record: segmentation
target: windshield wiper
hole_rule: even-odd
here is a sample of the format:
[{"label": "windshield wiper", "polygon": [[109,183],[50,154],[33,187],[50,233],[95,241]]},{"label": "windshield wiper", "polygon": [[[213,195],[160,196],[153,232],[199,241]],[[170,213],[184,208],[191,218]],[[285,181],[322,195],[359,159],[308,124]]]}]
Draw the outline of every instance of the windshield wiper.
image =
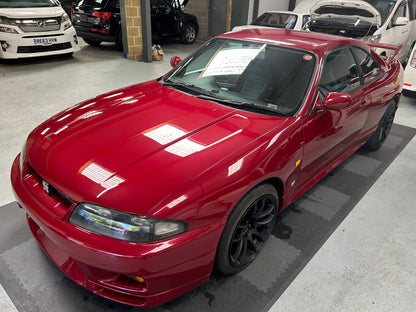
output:
[{"label": "windshield wiper", "polygon": [[214,90],[209,90],[202,87],[187,83],[182,82],[162,81],[161,81],[163,85],[168,86],[177,87],[181,87],[187,89],[187,90],[196,91],[196,90],[202,92],[201,96],[202,95],[214,95],[218,93],[218,91]]},{"label": "windshield wiper", "polygon": [[277,110],[265,106],[250,102],[246,102],[237,100],[229,99],[224,99],[213,96],[203,94],[196,96],[195,97],[206,100],[215,102],[221,104],[232,106],[240,108],[246,108],[246,109],[264,112],[266,111],[275,115],[283,116],[287,117],[289,115],[284,113],[276,111]]}]

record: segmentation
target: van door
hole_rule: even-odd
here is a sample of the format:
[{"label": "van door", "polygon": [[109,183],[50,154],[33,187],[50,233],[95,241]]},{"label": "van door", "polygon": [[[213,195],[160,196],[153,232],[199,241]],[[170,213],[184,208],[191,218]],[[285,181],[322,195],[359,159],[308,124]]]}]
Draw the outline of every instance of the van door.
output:
[{"label": "van door", "polygon": [[[382,42],[391,44],[402,45],[402,48],[398,56],[401,61],[405,61],[409,52],[411,44],[411,36],[412,32],[410,20],[409,10],[408,6],[407,1],[401,1],[393,14],[391,19],[387,21],[388,23],[385,33],[382,33]],[[400,22],[400,17],[408,19],[406,25],[399,25],[398,22]]]}]

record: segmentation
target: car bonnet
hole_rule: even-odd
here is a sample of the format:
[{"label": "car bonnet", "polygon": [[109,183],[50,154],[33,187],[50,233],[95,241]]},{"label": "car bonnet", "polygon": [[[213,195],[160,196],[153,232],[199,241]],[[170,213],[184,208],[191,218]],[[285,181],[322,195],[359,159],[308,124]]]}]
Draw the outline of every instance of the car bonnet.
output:
[{"label": "car bonnet", "polygon": [[377,26],[381,26],[381,16],[377,9],[365,1],[355,0],[336,1],[330,0],[322,0],[313,5],[310,10],[311,14],[311,21],[319,21],[320,19],[337,18],[350,19],[355,21],[359,19],[360,20]]},{"label": "car bonnet", "polygon": [[85,102],[71,109],[58,114],[35,129],[29,137],[27,145],[27,160],[36,173],[64,194],[76,202],[89,201],[135,213],[145,214],[161,200],[201,173],[277,126],[287,118],[271,117],[241,111],[199,99],[184,93],[167,88],[156,82],[152,82],[109,93]]}]

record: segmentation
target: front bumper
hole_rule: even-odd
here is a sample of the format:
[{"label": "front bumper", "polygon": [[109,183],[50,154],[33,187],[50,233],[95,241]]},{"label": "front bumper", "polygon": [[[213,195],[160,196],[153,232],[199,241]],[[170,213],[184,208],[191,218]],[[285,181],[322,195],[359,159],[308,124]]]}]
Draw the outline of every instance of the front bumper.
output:
[{"label": "front bumper", "polygon": [[[68,216],[74,205],[67,207],[42,190],[42,184],[30,170],[24,169],[24,178],[21,177],[18,155],[13,163],[11,175],[12,184],[19,206],[25,209],[29,226],[34,236],[47,254],[65,274],[78,284],[98,295],[123,303],[140,307],[150,307],[162,304],[198,286],[208,280],[211,273],[215,257],[217,243],[222,230],[221,225],[216,225],[206,228],[189,232],[159,242],[145,243],[135,243],[118,240],[86,231],[68,222],[66,217],[56,217],[64,215]],[[60,214],[55,212],[68,208],[67,213]],[[135,277],[141,277],[145,282],[139,282]],[[25,163],[24,168],[29,166]]]},{"label": "front bumper", "polygon": [[71,27],[64,31],[62,30],[55,31],[26,33],[21,32],[17,33],[10,33],[0,32],[0,58],[7,59],[27,58],[44,56],[73,53],[80,50],[78,44],[78,40],[75,28]]}]

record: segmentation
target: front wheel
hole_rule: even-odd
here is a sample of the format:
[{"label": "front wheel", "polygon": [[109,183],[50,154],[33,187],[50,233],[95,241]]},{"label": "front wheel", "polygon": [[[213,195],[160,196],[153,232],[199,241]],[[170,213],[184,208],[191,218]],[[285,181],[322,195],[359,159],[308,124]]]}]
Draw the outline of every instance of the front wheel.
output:
[{"label": "front wheel", "polygon": [[379,124],[376,130],[364,146],[367,149],[373,151],[379,149],[386,139],[392,127],[397,107],[394,100],[390,102],[390,103],[382,118],[379,123]]},{"label": "front wheel", "polygon": [[228,219],[218,246],[216,258],[216,266],[217,270],[224,274],[232,274],[240,271],[247,267],[255,258],[262,248],[269,237],[275,223],[278,209],[278,195],[276,190],[271,184],[261,184],[253,189],[244,196],[231,213]]},{"label": "front wheel", "polygon": [[182,42],[186,44],[191,44],[195,41],[197,36],[197,32],[196,28],[194,24],[189,23],[189,24],[186,25],[183,37],[182,38]]}]

